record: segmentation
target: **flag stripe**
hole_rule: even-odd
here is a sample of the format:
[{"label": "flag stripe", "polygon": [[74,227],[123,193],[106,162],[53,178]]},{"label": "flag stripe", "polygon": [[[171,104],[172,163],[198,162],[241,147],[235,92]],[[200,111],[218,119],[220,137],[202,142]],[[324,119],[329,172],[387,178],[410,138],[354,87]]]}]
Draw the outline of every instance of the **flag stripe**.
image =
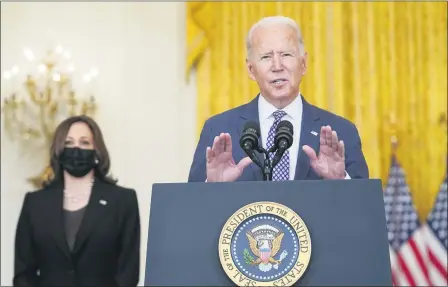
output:
[{"label": "flag stripe", "polygon": [[431,262],[435,268],[440,274],[444,279],[446,279],[448,278],[448,274],[447,269],[443,267],[441,261],[438,260],[438,259],[431,250],[428,251],[429,254],[429,258]]},{"label": "flag stripe", "polygon": [[414,279],[406,263],[406,260],[403,259],[403,255],[406,253],[402,252],[404,253],[397,254],[397,256],[399,263],[400,271],[401,269],[402,273],[406,279],[408,284],[412,286],[416,286],[415,280]]},{"label": "flag stripe", "polygon": [[437,258],[439,263],[444,271],[445,269],[445,274],[447,273],[447,269],[448,265],[447,260],[447,251],[443,246],[439,239],[435,237],[434,233],[433,233],[432,229],[425,225],[423,229],[425,236],[425,240],[428,252],[431,252],[433,256]]},{"label": "flag stripe", "polygon": [[432,286],[448,286],[447,251],[447,215],[448,211],[447,204],[447,179],[445,178],[441,186],[431,211],[428,217],[425,225],[422,229],[425,237],[426,253],[428,260],[428,269],[431,280]]},{"label": "flag stripe", "polygon": [[393,286],[398,286],[397,283],[395,276],[395,273],[394,275],[395,272],[392,272],[392,282]]},{"label": "flag stripe", "polygon": [[[419,267],[417,270],[420,271],[420,269],[423,273],[425,280],[422,280],[422,283],[427,285],[431,285],[427,266],[426,263],[428,261],[423,259],[423,255],[425,255],[426,251],[425,244],[423,240],[421,230],[417,230],[415,233],[414,240],[410,240],[409,242],[410,246],[412,249]],[[420,250],[421,247],[424,250]]]},{"label": "flag stripe", "polygon": [[446,278],[443,278],[441,274],[434,268],[430,268],[430,273],[432,281],[432,286],[447,286],[448,283]]},{"label": "flag stripe", "polygon": [[418,262],[418,257],[419,251],[412,248],[413,244],[415,246],[415,239],[410,239],[406,245],[402,248],[401,255],[403,255],[403,260],[405,261],[407,269],[408,269],[412,277],[414,282],[413,286],[417,285],[418,286],[424,286],[422,285],[428,286],[427,274],[425,274]]},{"label": "flag stripe", "polygon": [[393,286],[400,286],[399,273],[399,272],[397,269],[397,264],[398,266],[396,255],[394,250],[389,246],[389,250],[391,266],[391,272],[392,276]]},{"label": "flag stripe", "polygon": [[392,268],[392,272],[393,284],[396,286],[409,286],[409,284],[406,279],[404,275],[401,271],[400,267],[397,265]]},{"label": "flag stripe", "polygon": [[445,271],[446,274],[447,270],[447,251],[440,248],[442,247],[440,243],[438,244],[436,244],[432,243],[430,239],[428,239],[428,251],[432,253],[435,258],[437,258],[442,267]]}]

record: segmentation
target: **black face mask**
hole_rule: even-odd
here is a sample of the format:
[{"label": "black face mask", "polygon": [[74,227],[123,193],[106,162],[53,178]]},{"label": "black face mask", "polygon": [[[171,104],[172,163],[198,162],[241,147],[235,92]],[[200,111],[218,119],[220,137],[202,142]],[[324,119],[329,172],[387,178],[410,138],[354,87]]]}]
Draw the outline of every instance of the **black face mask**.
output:
[{"label": "black face mask", "polygon": [[62,167],[67,172],[71,175],[75,177],[83,177],[93,169],[96,165],[95,160],[95,150],[91,149],[71,148],[66,147],[61,154],[59,160]]}]

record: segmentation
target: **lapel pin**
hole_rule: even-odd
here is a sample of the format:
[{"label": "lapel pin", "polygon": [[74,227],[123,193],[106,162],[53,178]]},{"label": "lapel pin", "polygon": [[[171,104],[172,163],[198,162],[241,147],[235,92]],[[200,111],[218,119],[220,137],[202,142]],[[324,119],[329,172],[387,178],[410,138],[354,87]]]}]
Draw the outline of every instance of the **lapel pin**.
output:
[{"label": "lapel pin", "polygon": [[311,131],[311,135],[312,133],[315,137],[316,135],[317,137],[318,133],[314,131]]},{"label": "lapel pin", "polygon": [[104,200],[100,200],[99,203],[103,205],[106,205],[107,203],[108,202]]}]

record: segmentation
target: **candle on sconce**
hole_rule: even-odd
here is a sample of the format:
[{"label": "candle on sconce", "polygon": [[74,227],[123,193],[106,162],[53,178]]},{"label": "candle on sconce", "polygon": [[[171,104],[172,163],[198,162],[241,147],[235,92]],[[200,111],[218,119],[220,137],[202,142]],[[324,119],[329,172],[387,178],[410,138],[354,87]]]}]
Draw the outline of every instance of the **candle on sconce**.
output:
[{"label": "candle on sconce", "polygon": [[89,72],[90,78],[90,91],[86,94],[89,96],[93,94],[96,90],[97,86],[96,79],[97,78],[99,73],[98,68],[94,67],[92,67]]},{"label": "candle on sconce", "polygon": [[98,76],[99,72],[97,68],[94,67],[90,69],[88,73],[84,74],[83,78],[84,88],[84,93],[89,96],[93,94],[96,88],[96,85],[95,78]]},{"label": "candle on sconce", "polygon": [[28,49],[27,47],[23,49],[23,54],[24,52],[25,57],[29,62],[33,62],[35,59],[35,57],[33,52],[29,47]]},{"label": "candle on sconce", "polygon": [[54,73],[53,76],[53,78],[52,78],[54,82],[59,82],[61,79],[61,75],[58,73]]},{"label": "candle on sconce", "polygon": [[57,45],[54,50],[56,54],[60,54],[59,55],[63,54],[64,50],[62,46],[61,45]]},{"label": "candle on sconce", "polygon": [[91,77],[89,73],[87,73],[83,75],[82,82],[82,90],[83,94],[89,95],[91,88]]},{"label": "candle on sconce", "polygon": [[12,76],[10,71],[7,71],[3,72],[3,78],[5,82],[5,84],[2,84],[2,94],[11,94],[13,92],[12,89],[11,85],[9,83],[11,82],[11,78]]},{"label": "candle on sconce", "polygon": [[16,65],[14,65],[11,70],[13,76],[16,76],[19,72],[19,67]]},{"label": "candle on sconce", "polygon": [[16,65],[14,65],[11,69],[4,72],[3,75],[4,80],[7,82],[6,87],[4,92],[7,93],[17,93],[19,88],[20,83],[19,80],[19,74],[20,68]]},{"label": "candle on sconce", "polygon": [[41,99],[42,97],[42,93],[44,90],[47,84],[48,78],[50,75],[47,73],[49,72],[47,66],[44,64],[42,63],[38,65],[38,72],[34,79],[36,86],[36,91],[38,99]]},{"label": "candle on sconce", "polygon": [[73,63],[69,63],[64,69],[64,74],[66,75],[64,78],[64,82],[63,84],[65,89],[66,89],[69,91],[73,89],[73,84],[71,80],[73,76],[75,69],[75,67]]},{"label": "candle on sconce", "polygon": [[14,88],[14,92],[18,92],[19,84],[20,86],[19,76],[20,76],[19,72],[20,70],[18,66],[16,65],[14,65],[11,70],[12,74],[13,78],[12,76],[13,81],[12,84]]}]

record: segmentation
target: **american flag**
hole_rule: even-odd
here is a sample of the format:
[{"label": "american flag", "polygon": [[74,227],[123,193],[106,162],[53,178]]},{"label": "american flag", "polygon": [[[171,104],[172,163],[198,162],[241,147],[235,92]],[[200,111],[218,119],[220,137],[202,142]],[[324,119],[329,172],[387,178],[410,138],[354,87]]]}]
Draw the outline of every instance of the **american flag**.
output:
[{"label": "american flag", "polygon": [[388,232],[390,257],[392,269],[392,277],[394,286],[430,286],[427,264],[427,256],[423,234],[416,210],[414,206],[409,188],[406,182],[406,177],[403,169],[398,162],[394,154],[391,160],[391,165],[388,178],[388,182],[384,192],[384,196],[386,216]]},{"label": "american flag", "polygon": [[432,210],[429,215],[426,223],[423,227],[423,231],[425,235],[425,239],[428,259],[429,259],[428,268],[430,279],[433,286],[447,286],[448,282],[447,259],[448,233],[447,224],[448,226],[447,189],[447,179],[446,176],[443,183],[442,183]]}]

